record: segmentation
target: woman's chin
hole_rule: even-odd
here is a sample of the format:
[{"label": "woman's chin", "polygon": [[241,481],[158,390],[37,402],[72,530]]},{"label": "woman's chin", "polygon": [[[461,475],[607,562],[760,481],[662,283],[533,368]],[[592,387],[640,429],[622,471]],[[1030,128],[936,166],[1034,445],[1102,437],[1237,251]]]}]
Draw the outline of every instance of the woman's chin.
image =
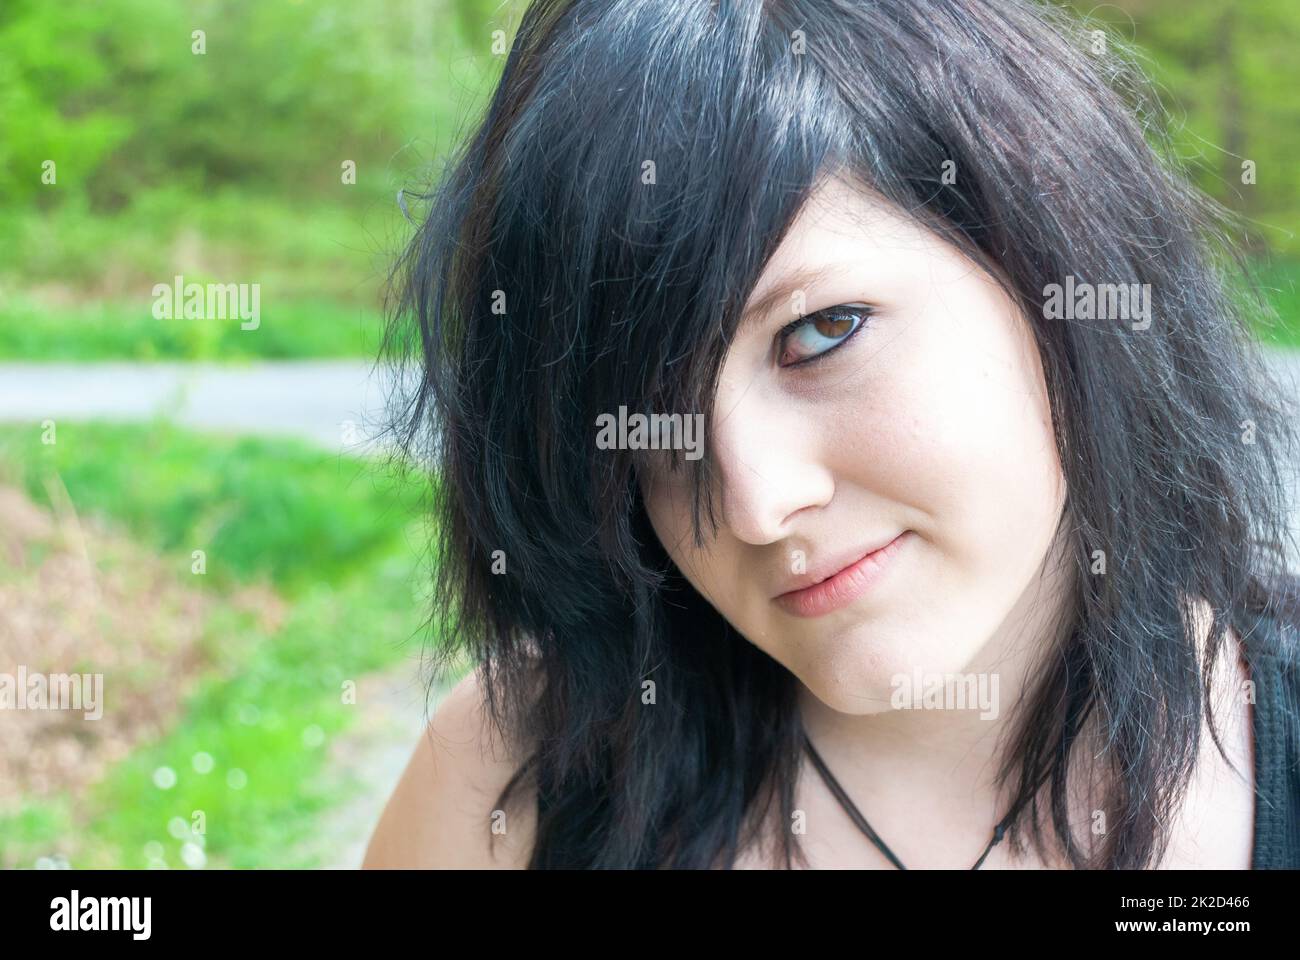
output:
[{"label": "woman's chin", "polygon": [[838,638],[825,653],[793,670],[805,687],[831,710],[848,715],[865,715],[893,710],[910,704],[915,693],[937,678],[957,676],[971,659],[967,652],[957,652],[959,643],[931,650],[919,648],[914,639],[896,641],[875,631],[860,631]]}]

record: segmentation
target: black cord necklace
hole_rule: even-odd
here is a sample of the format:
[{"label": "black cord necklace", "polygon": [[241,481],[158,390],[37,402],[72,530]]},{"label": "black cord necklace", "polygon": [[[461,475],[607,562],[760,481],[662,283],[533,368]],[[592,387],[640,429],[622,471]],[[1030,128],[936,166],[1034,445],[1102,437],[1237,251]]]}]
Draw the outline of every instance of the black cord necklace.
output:
[{"label": "black cord necklace", "polygon": [[[855,824],[890,862],[899,870],[907,869],[873,829],[841,786],[835,779],[812,743],[805,731],[803,737],[805,745],[816,768],[836,798]],[[1013,808],[994,829],[993,836],[983,853],[970,869],[975,870],[979,869],[994,846],[1002,839],[1018,808]]]}]

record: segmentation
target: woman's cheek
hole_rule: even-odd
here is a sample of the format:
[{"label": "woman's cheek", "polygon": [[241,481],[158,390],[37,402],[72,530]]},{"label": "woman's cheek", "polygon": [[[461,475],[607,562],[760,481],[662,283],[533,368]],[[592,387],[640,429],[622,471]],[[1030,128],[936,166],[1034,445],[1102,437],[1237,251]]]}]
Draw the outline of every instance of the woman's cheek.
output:
[{"label": "woman's cheek", "polygon": [[825,448],[839,486],[850,485],[868,493],[883,511],[900,507],[925,514],[948,510],[949,503],[962,501],[973,457],[984,457],[982,433],[987,425],[969,415],[969,390],[962,371],[953,369],[942,348],[937,348],[913,325],[907,335],[896,337],[888,347],[875,353],[849,395],[841,398]]},{"label": "woman's cheek", "polygon": [[868,492],[884,508],[896,504],[926,539],[972,562],[978,562],[1007,520],[1006,513],[1019,499],[1021,511],[1035,512],[1023,497],[1044,498],[1039,476],[1043,469],[1042,447],[1052,441],[1034,412],[1033,383],[995,330],[982,339],[974,329],[959,330],[947,317],[917,316],[902,319],[890,341],[873,353],[853,391],[854,398],[844,400],[827,443],[838,483],[850,483]]},{"label": "woman's cheek", "polygon": [[907,432],[899,437],[901,462],[907,462],[918,505],[936,520],[935,536],[959,561],[986,569],[996,563],[1006,572],[1031,558],[1055,529],[1063,481],[1036,359],[1013,334],[1016,325],[1007,318],[983,314],[984,325],[973,316],[966,337],[956,332],[941,343],[931,343],[914,369],[926,371],[908,397],[912,412]]}]

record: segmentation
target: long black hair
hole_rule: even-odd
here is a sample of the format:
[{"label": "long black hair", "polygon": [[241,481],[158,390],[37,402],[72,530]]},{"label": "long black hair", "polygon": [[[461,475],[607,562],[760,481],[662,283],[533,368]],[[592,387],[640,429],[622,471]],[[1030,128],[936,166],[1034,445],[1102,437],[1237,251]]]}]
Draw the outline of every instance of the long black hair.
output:
[{"label": "long black hair", "polygon": [[[1281,469],[1291,445],[1290,423],[1250,342],[1251,301],[1237,275],[1232,217],[1191,188],[1170,155],[1157,104],[1125,51],[1056,8],[1023,0],[537,0],[525,13],[486,113],[428,194],[427,215],[394,271],[385,354],[419,374],[396,394],[395,425],[407,450],[426,459],[435,476],[437,670],[467,654],[479,668],[491,718],[530,754],[498,801],[503,809],[526,778],[538,801],[532,867],[729,867],[775,808],[789,824],[802,751],[793,675],[741,635],[682,578],[651,530],[639,492],[637,451],[597,449],[596,417],[619,409],[710,413],[716,378],[746,298],[809,193],[827,173],[847,173],[989,270],[1031,321],[1043,365],[1068,492],[1064,518],[1076,595],[1066,642],[1021,706],[999,775],[1023,806],[1009,840],[1044,847],[1043,817],[1075,867],[1137,868],[1152,865],[1165,849],[1162,832],[1195,764],[1214,662],[1229,626],[1248,632],[1285,567],[1286,505]],[[1150,284],[1150,328],[1098,321],[1045,319],[1044,293],[1067,277],[1091,284]],[[1107,831],[1097,844],[1080,845],[1067,826],[1066,783],[1089,723],[1103,732]],[[708,452],[692,464],[695,534],[716,521],[709,494],[715,473]],[[1187,598],[1201,597],[1215,615],[1204,663],[1193,640]],[[781,842],[785,866],[802,856],[788,829]],[[1090,573],[1095,550],[1107,554],[1107,575]],[[656,684],[655,705],[642,703],[646,680]]]}]

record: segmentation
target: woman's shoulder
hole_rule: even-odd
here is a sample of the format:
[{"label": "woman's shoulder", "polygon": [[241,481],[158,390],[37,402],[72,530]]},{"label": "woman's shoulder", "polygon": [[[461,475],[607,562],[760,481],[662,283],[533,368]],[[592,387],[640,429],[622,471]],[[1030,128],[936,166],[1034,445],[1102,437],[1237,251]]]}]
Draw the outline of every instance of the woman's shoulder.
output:
[{"label": "woman's shoulder", "polygon": [[513,792],[508,810],[499,809],[499,795],[525,760],[517,746],[508,745],[488,716],[481,680],[473,670],[441,699],[377,825],[362,865],[366,868],[480,869],[525,868],[530,857],[536,813],[529,782],[524,777]]}]

